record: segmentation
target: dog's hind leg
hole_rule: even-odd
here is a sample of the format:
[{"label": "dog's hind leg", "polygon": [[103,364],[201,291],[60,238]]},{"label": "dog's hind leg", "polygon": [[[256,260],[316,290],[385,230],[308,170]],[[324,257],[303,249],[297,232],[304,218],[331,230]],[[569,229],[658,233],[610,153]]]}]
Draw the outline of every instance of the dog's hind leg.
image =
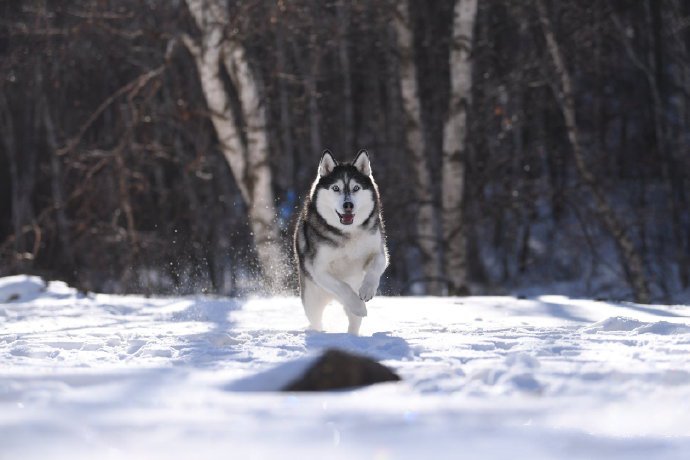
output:
[{"label": "dog's hind leg", "polygon": [[310,324],[310,329],[318,331],[322,331],[322,318],[325,307],[332,299],[331,294],[321,288],[309,279],[305,277],[302,285],[301,294],[302,301],[305,312]]}]

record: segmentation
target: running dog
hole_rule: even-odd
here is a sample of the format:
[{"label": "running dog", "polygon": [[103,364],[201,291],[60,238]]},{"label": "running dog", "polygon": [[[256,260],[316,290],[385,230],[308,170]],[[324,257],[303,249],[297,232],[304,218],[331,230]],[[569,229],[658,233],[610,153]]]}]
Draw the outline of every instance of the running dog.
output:
[{"label": "running dog", "polygon": [[296,226],[294,237],[294,248],[299,270],[300,294],[306,315],[313,330],[322,330],[322,317],[325,306],[333,299],[342,304],[349,321],[348,333],[358,335],[363,317],[367,316],[366,302],[372,299],[378,289],[381,276],[388,264],[388,256],[378,188],[373,178],[369,156],[365,150],[361,150],[351,163],[337,163],[330,151],[325,150],[320,161],[317,175]]}]

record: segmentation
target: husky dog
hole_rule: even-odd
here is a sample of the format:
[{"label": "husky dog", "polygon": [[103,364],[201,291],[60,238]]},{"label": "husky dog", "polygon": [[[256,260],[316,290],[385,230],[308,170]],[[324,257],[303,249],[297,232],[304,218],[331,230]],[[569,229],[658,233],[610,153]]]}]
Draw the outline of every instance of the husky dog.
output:
[{"label": "husky dog", "polygon": [[376,293],[380,278],[388,263],[388,258],[378,188],[373,178],[368,153],[364,150],[360,151],[352,163],[339,164],[328,150],[324,150],[318,169],[318,174],[298,220],[294,237],[294,249],[299,268],[301,298],[311,329],[322,330],[322,316],[325,306],[334,299],[343,305],[349,321],[348,333],[358,334],[362,319],[367,313],[365,302],[370,300]]}]

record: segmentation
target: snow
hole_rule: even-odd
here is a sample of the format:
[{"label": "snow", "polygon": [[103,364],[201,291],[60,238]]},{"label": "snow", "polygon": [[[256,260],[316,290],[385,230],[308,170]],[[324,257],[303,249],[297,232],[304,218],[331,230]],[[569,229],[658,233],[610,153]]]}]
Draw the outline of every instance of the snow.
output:
[{"label": "snow", "polygon": [[[561,296],[436,298],[432,297],[373,298],[359,338],[344,333],[347,318],[335,305],[327,308],[324,334],[305,331],[306,321],[297,298],[230,299],[206,297],[158,298],[80,293],[61,282],[45,283],[37,277],[20,276],[0,279],[0,459],[92,459],[289,458],[382,459],[447,458],[690,459],[690,307],[684,306],[644,305],[602,302]],[[371,356],[396,370],[405,380],[356,390],[312,394],[272,392],[294,378],[326,347],[337,347]]]}]

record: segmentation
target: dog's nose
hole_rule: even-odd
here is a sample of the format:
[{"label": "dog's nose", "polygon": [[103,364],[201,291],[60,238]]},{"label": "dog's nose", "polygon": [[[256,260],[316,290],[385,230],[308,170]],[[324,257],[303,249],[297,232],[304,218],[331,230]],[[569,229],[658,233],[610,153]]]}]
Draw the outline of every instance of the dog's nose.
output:
[{"label": "dog's nose", "polygon": [[354,206],[352,202],[344,202],[343,207],[343,208],[346,212],[350,212],[353,210]]}]

